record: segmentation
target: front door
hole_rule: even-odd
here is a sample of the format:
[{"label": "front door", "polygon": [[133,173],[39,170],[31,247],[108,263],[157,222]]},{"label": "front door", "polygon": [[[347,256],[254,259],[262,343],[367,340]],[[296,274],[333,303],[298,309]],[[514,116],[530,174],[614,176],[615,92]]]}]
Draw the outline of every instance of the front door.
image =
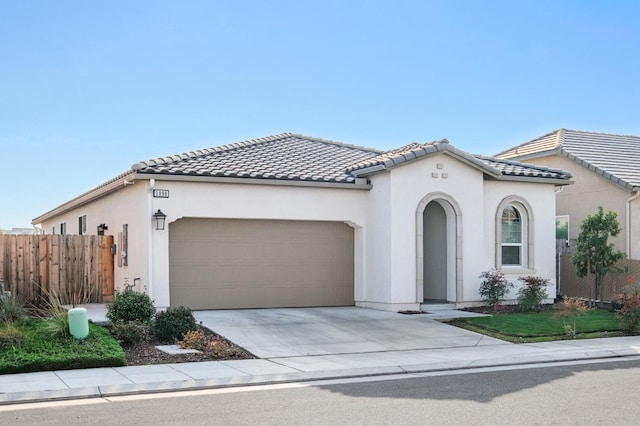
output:
[{"label": "front door", "polygon": [[439,202],[435,201],[430,201],[423,212],[423,228],[424,268],[423,275],[424,279],[423,283],[424,287],[424,300],[435,301],[447,301],[447,281],[448,258],[447,217],[446,212]]}]

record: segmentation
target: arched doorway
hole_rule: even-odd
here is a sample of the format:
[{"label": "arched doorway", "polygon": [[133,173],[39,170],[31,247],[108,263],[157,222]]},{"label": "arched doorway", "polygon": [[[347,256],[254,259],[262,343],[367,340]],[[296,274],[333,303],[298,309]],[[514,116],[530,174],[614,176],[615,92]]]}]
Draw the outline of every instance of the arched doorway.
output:
[{"label": "arched doorway", "polygon": [[448,249],[446,212],[439,202],[435,201],[431,201],[426,207],[423,213],[424,230],[423,247],[424,251],[423,294],[423,300],[447,302],[447,259]]},{"label": "arched doorway", "polygon": [[417,298],[419,303],[428,302],[443,302],[454,303],[462,300],[461,270],[462,266],[461,249],[461,217],[459,207],[453,199],[445,194],[434,193],[429,195],[422,200],[416,213],[418,254],[417,265]]}]

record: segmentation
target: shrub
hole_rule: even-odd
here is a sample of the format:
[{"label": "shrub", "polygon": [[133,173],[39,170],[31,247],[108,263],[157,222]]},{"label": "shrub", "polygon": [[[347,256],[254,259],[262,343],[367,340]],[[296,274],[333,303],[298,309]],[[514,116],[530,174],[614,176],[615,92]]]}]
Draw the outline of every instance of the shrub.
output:
[{"label": "shrub", "polygon": [[556,314],[557,318],[562,318],[565,332],[570,338],[576,338],[577,332],[576,333],[577,319],[588,311],[590,310],[585,301],[578,299],[573,299],[565,296],[563,300],[562,307]]},{"label": "shrub", "polygon": [[484,305],[494,309],[503,301],[510,288],[513,288],[513,284],[507,280],[502,272],[493,269],[484,272],[483,271],[479,278],[484,278],[480,287],[480,292]]},{"label": "shrub", "polygon": [[187,349],[192,349],[201,350],[205,348],[207,344],[208,340],[206,334],[201,330],[190,330],[185,333],[182,340],[178,341],[178,345],[182,348]]},{"label": "shrub", "polygon": [[26,311],[23,305],[19,302],[15,296],[4,296],[0,295],[0,323],[11,322],[18,321],[26,316]]},{"label": "shrub", "polygon": [[616,314],[616,315],[619,320],[622,327],[628,333],[632,333],[636,331],[640,325],[640,296],[634,293],[629,293],[618,296],[622,307]]},{"label": "shrub", "polygon": [[135,321],[145,322],[149,323],[153,317],[155,310],[152,301],[147,294],[128,290],[121,292],[116,292],[112,303],[108,305],[106,317],[113,323]]},{"label": "shrub", "polygon": [[115,339],[124,346],[135,346],[150,339],[150,327],[147,322],[137,321],[120,321],[112,324],[111,331]]},{"label": "shrub", "polygon": [[218,359],[241,359],[247,356],[247,354],[252,357],[252,355],[245,352],[240,348],[234,345],[230,345],[221,338],[215,338],[210,340],[209,340],[204,349],[208,353]]},{"label": "shrub", "polygon": [[153,324],[153,331],[156,337],[161,340],[168,341],[180,340],[188,331],[197,330],[196,323],[191,310],[188,308],[180,306],[181,307],[169,307],[166,311],[157,313]]},{"label": "shrub", "polygon": [[206,347],[206,351],[210,353],[214,356],[218,358],[224,358],[228,350],[226,345],[222,341],[218,340],[212,340],[208,342]]},{"label": "shrub", "polygon": [[548,297],[547,286],[549,284],[549,280],[534,276],[528,276],[524,277],[520,277],[517,279],[525,284],[518,290],[517,299],[521,310],[527,312],[540,310],[542,301]]}]

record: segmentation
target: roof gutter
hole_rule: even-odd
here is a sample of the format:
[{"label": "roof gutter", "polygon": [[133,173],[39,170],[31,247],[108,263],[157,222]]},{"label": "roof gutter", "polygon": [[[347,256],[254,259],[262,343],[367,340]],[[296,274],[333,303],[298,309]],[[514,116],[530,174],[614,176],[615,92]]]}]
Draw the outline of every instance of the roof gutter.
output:
[{"label": "roof gutter", "polygon": [[630,258],[630,252],[631,246],[630,248],[631,233],[630,229],[631,221],[630,212],[631,214],[631,204],[633,200],[637,199],[640,195],[640,191],[636,190],[634,195],[627,199],[626,204],[626,218],[625,222],[626,229],[625,227],[626,247],[626,254],[627,258]]},{"label": "roof gutter", "polygon": [[171,175],[167,174],[150,174],[136,173],[135,178],[139,180],[145,180],[154,179],[157,181],[171,181],[194,182],[244,184],[281,186],[312,187],[327,188],[334,188],[364,190],[370,190],[373,185],[366,183],[366,179],[360,179],[356,178],[356,182],[352,183],[345,182],[323,181],[296,180],[280,179],[255,178],[233,177],[206,176],[180,175],[175,174]]}]

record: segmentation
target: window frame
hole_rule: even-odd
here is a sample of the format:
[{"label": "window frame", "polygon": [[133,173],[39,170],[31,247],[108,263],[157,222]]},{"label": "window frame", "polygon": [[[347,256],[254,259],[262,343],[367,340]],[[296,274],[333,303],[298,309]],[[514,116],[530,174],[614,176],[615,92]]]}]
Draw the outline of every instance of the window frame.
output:
[{"label": "window frame", "polygon": [[[517,207],[512,204],[508,204],[502,211],[501,222],[501,267],[523,267],[523,261],[525,252],[524,248],[525,232],[524,233],[525,224],[522,213]],[[505,225],[505,212],[510,210],[514,211],[518,222],[519,232],[519,242],[507,242],[504,231]],[[518,263],[505,263],[505,257],[504,248],[507,247],[518,247]],[[513,223],[508,225],[514,225]]]},{"label": "window frame", "polygon": [[[496,211],[495,224],[495,234],[496,238],[495,243],[495,268],[499,270],[525,270],[530,271],[534,270],[534,222],[532,209],[528,202],[523,198],[515,195],[511,195],[503,199],[500,203]],[[504,211],[509,208],[514,208],[518,213],[520,217],[521,240],[520,243],[503,243],[503,217]],[[519,264],[503,264],[503,247],[512,247],[515,246],[520,246]]]},{"label": "window frame", "polygon": [[86,235],[87,230],[86,217],[87,219],[86,215],[83,215],[78,218],[79,220],[79,235]]}]

